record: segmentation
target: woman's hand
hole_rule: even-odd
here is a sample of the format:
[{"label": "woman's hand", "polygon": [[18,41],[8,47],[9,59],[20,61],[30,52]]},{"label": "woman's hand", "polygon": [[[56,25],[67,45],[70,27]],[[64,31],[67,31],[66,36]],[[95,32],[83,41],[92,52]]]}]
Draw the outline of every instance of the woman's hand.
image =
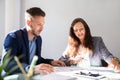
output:
[{"label": "woman's hand", "polygon": [[83,58],[81,56],[77,56],[77,57],[71,60],[70,61],[71,66],[73,64],[75,64],[81,61],[82,61]]},{"label": "woman's hand", "polygon": [[110,62],[109,66],[107,67],[113,68],[115,72],[120,72],[120,67],[118,58],[113,58]]},{"label": "woman's hand", "polygon": [[114,69],[115,72],[120,72],[120,65],[119,64],[115,66]]}]

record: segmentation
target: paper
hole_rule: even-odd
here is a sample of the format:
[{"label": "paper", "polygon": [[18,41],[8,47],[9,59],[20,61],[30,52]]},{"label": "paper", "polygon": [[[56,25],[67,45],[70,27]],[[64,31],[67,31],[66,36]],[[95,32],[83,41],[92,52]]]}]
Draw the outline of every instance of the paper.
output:
[{"label": "paper", "polygon": [[[54,67],[54,70],[55,72],[51,74],[45,75],[39,75],[34,77],[33,80],[97,80],[95,79],[100,80],[120,80],[120,73],[116,73],[111,69],[110,69],[103,67],[90,67],[89,69],[85,69],[78,67]],[[89,72],[93,74],[94,75],[99,74],[99,76],[95,77],[91,77],[82,75],[82,76],[77,73],[80,73],[80,71],[83,71],[84,74],[85,70],[87,72]]]},{"label": "paper", "polygon": [[40,80],[77,80],[77,78],[69,76],[57,74],[55,73],[51,73],[53,74],[49,74],[44,76],[39,79]]}]

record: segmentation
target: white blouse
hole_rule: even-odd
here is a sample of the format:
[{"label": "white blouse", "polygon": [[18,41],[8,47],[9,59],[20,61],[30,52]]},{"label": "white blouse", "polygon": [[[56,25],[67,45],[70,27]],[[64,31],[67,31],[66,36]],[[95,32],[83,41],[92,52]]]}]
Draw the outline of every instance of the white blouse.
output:
[{"label": "white blouse", "polygon": [[80,46],[78,51],[78,55],[76,57],[72,57],[69,59],[74,60],[78,58],[82,58],[83,59],[79,62],[77,64],[78,67],[82,67],[85,68],[90,67],[90,59],[89,61],[90,57],[89,59],[90,50],[87,48],[83,48],[85,47]]}]

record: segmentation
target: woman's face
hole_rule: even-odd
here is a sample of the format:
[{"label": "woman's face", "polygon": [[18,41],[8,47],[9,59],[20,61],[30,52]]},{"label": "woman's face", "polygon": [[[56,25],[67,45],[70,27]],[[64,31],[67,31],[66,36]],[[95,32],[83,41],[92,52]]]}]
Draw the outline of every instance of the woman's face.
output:
[{"label": "woman's face", "polygon": [[85,37],[85,29],[84,25],[80,22],[77,22],[73,27],[74,32],[76,36],[81,40],[79,41],[83,41]]}]

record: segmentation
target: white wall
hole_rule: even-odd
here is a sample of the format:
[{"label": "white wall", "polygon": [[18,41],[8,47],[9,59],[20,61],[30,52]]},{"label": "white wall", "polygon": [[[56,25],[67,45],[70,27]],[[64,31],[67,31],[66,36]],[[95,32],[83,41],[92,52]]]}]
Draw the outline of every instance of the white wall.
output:
[{"label": "white wall", "polygon": [[[3,39],[5,34],[4,30],[5,32],[5,1],[4,0],[0,0],[0,54],[2,53],[2,48],[3,40],[5,39]],[[0,55],[0,56],[1,56],[2,55]]]},{"label": "white wall", "polygon": [[7,35],[10,31],[19,29],[20,25],[20,6],[21,8],[20,4],[21,4],[20,0],[11,0],[13,1],[9,0],[5,0],[5,35]]},{"label": "white wall", "polygon": [[3,45],[6,34],[8,34],[10,31],[15,30],[20,28],[20,8],[21,10],[20,6],[21,8],[20,4],[21,6],[21,1],[19,0],[0,0],[0,12],[1,10],[0,15],[0,56],[1,56]]},{"label": "white wall", "polygon": [[20,24],[22,27],[24,24],[24,11],[28,8],[33,6],[37,6],[42,8],[46,13],[46,19],[45,26],[44,30],[41,35],[42,35],[43,41],[42,54],[44,57],[57,59],[61,56],[67,45],[68,36],[69,32],[70,25],[73,19],[77,17],[81,17],[87,22],[90,27],[92,34],[93,35],[98,36],[102,36],[105,43],[107,47],[113,54],[114,55],[120,58],[120,42],[119,44],[120,38],[119,32],[120,28],[120,0],[21,0],[21,10],[20,14],[21,19]]},{"label": "white wall", "polygon": [[49,0],[27,0],[23,3],[25,3],[25,9],[30,8],[28,7],[36,6],[40,7],[45,11],[47,15],[46,17],[46,21],[44,30],[41,35],[42,35],[43,40],[43,44],[42,55],[45,57],[52,58],[56,59],[60,57],[62,53],[65,49],[67,45],[68,36],[69,32],[69,28],[71,23],[73,19],[77,17],[81,17],[87,22],[90,27],[93,36],[102,36],[105,43],[107,47],[113,54],[114,55],[120,58],[120,45],[119,40],[120,42],[120,36],[119,32],[120,28],[120,0]]}]

